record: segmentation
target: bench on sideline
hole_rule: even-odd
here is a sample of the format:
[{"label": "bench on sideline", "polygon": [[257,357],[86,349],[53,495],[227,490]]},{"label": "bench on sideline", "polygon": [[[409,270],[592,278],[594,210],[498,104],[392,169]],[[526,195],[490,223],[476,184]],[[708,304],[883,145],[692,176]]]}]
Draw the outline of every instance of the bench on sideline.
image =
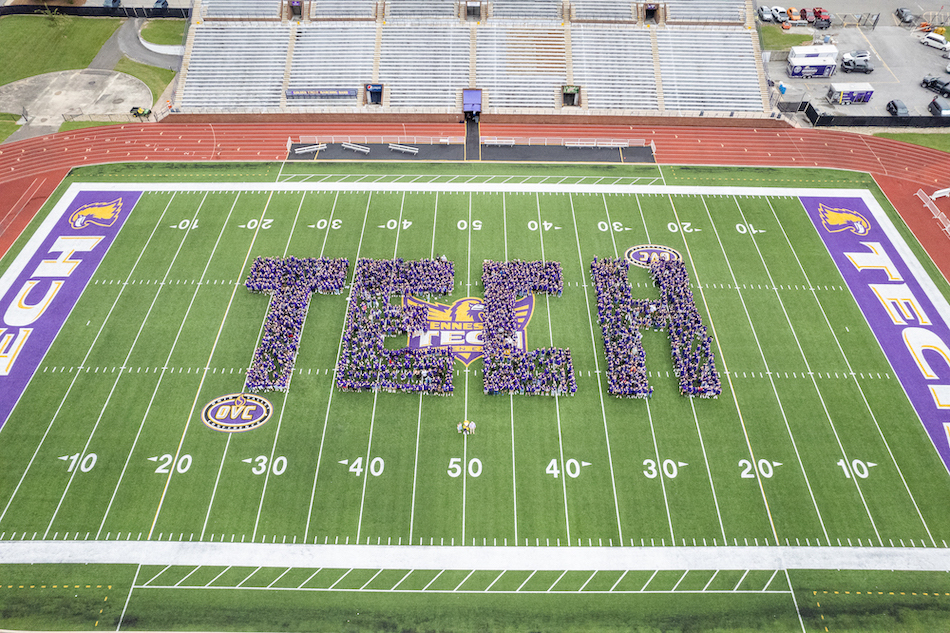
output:
[{"label": "bench on sideline", "polygon": [[325,143],[318,143],[320,144],[311,145],[294,149],[294,153],[300,155],[298,154],[317,152],[326,150],[327,146]]},{"label": "bench on sideline", "polygon": [[415,155],[419,153],[419,148],[401,144],[395,143],[389,143],[388,146],[391,151],[398,151],[403,153]]},{"label": "bench on sideline", "polygon": [[371,148],[366,146],[347,142],[343,142],[342,147],[359,153],[366,154],[370,153]]}]

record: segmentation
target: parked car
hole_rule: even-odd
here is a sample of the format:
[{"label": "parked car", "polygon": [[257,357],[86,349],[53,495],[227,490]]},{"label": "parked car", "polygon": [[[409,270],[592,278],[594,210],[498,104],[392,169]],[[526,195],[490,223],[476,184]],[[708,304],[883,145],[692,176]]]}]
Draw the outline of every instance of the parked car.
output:
[{"label": "parked car", "polygon": [[936,116],[945,117],[950,116],[950,102],[939,97],[935,97],[929,105],[929,109],[932,115]]},{"label": "parked car", "polygon": [[887,103],[886,108],[889,113],[894,116],[908,116],[909,114],[908,109],[902,101],[898,100],[893,100]]},{"label": "parked car", "polygon": [[796,21],[800,19],[800,15],[798,11],[795,7],[789,7],[787,10],[787,14],[789,21]]},{"label": "parked car", "polygon": [[872,64],[867,59],[846,59],[842,61],[841,68],[843,72],[862,72],[866,74],[873,72],[874,68]]},{"label": "parked car", "polygon": [[777,22],[786,22],[788,19],[787,13],[785,8],[778,6],[774,6],[772,9],[773,19]]},{"label": "parked car", "polygon": [[814,26],[817,29],[822,30],[830,28],[831,24],[830,19],[822,18],[816,18]]},{"label": "parked car", "polygon": [[866,50],[853,50],[841,56],[843,61],[869,60],[871,55],[870,51]]},{"label": "parked car", "polygon": [[944,36],[940,34],[932,32],[924,35],[921,41],[922,44],[944,51],[950,51],[950,44]]},{"label": "parked car", "polygon": [[899,20],[903,24],[909,24],[913,22],[914,18],[913,14],[909,8],[899,8],[895,10],[895,14]]},{"label": "parked car", "polygon": [[770,22],[773,20],[772,9],[766,6],[758,6],[758,15],[760,20],[764,22]]},{"label": "parked car", "polygon": [[929,75],[922,78],[921,86],[926,88],[945,97],[950,97],[950,81],[946,81]]},{"label": "parked car", "polygon": [[830,21],[830,13],[825,9],[821,7],[815,7],[813,10],[817,19],[822,19]]},{"label": "parked car", "polygon": [[806,21],[812,25],[815,21],[816,17],[813,9],[805,8],[800,9],[800,18]]}]

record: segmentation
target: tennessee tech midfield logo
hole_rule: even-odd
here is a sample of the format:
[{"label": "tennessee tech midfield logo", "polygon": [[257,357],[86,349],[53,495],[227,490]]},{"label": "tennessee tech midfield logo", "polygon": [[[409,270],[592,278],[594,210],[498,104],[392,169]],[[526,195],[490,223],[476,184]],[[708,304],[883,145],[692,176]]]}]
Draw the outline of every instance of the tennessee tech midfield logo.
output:
[{"label": "tennessee tech midfield logo", "polygon": [[[428,306],[428,329],[422,332],[411,333],[408,346],[412,349],[435,347],[448,347],[455,358],[467,366],[472,362],[483,355],[483,340],[481,334],[484,326],[482,318],[483,303],[480,298],[468,297],[459,300],[450,305],[424,301],[410,296],[404,296],[403,306]],[[525,330],[532,316],[534,305],[534,295],[528,295],[515,303],[516,343],[519,349],[526,349]]]}]

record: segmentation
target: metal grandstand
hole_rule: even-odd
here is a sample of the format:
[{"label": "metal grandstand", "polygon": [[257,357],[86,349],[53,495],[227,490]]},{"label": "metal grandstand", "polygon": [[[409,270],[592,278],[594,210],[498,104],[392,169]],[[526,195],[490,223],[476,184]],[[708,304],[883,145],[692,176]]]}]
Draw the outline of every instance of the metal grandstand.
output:
[{"label": "metal grandstand", "polygon": [[605,0],[392,0],[198,0],[172,107],[172,113],[379,113],[462,114],[462,90],[481,89],[481,113],[496,114],[771,117],[766,81],[750,4],[743,0],[669,0],[659,3]]}]

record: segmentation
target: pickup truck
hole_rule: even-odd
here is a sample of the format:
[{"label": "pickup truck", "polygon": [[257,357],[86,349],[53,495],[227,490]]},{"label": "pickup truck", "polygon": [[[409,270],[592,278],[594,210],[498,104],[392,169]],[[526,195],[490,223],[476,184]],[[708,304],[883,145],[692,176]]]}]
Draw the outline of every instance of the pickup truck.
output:
[{"label": "pickup truck", "polygon": [[950,81],[946,81],[929,75],[924,77],[921,83],[921,86],[941,95],[941,96],[950,98]]}]

